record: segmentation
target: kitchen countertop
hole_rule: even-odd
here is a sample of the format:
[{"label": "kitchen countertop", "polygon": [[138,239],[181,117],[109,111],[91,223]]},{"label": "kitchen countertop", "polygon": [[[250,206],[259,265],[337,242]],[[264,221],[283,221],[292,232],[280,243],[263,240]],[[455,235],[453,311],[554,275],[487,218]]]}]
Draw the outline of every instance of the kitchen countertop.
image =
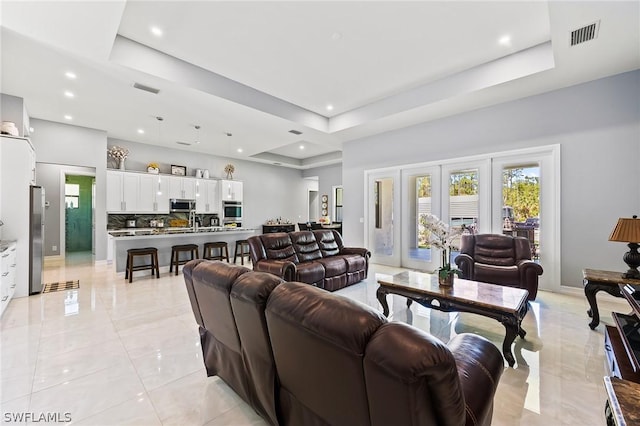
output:
[{"label": "kitchen countertop", "polygon": [[211,226],[207,227],[203,226],[198,228],[184,227],[145,228],[137,228],[110,230],[106,231],[115,238],[125,238],[145,236],[165,236],[191,234],[216,233],[243,232],[255,232],[254,228],[233,227]]}]

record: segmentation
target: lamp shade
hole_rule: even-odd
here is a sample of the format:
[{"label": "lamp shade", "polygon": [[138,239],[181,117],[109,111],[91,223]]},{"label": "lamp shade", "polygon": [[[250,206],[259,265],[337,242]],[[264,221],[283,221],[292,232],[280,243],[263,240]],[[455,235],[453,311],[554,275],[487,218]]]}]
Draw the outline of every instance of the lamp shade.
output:
[{"label": "lamp shade", "polygon": [[640,220],[634,214],[633,218],[619,218],[617,223],[609,238],[609,242],[610,241],[633,243],[640,243]]}]

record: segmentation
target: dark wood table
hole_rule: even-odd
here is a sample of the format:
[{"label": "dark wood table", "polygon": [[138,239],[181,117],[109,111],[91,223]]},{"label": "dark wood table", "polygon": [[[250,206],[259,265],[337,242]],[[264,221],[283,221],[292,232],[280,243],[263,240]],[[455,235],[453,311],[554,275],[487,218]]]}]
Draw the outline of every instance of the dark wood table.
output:
[{"label": "dark wood table", "polygon": [[604,381],[607,397],[607,403],[605,407],[605,415],[607,418],[607,424],[610,424],[608,419],[611,419],[613,424],[617,426],[625,426],[640,425],[640,408],[637,403],[640,398],[640,384],[614,377],[605,376]]},{"label": "dark wood table", "polygon": [[623,297],[620,291],[619,284],[631,284],[640,285],[640,280],[636,279],[628,279],[622,277],[623,273],[611,271],[590,269],[583,269],[583,282],[585,295],[589,304],[590,308],[587,313],[592,319],[588,326],[593,330],[599,325],[600,321],[599,312],[596,299],[597,292],[604,291],[613,296],[618,297]]},{"label": "dark wood table", "polygon": [[493,318],[503,324],[506,330],[502,348],[504,357],[511,367],[515,364],[515,359],[512,353],[511,348],[516,336],[525,337],[526,331],[521,327],[521,323],[528,310],[527,296],[528,292],[522,289],[455,278],[453,287],[439,287],[437,274],[431,274],[411,271],[407,271],[394,275],[388,279],[378,279],[379,286],[377,293],[377,297],[383,308],[384,315],[388,317],[389,309],[386,298],[387,294],[395,294],[407,297],[407,307],[414,301],[425,307],[447,312],[467,312]]}]

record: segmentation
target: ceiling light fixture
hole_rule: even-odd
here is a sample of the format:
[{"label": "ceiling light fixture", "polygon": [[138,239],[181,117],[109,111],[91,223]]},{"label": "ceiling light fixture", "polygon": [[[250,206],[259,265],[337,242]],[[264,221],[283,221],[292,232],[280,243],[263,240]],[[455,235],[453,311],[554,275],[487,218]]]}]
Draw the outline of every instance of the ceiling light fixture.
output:
[{"label": "ceiling light fixture", "polygon": [[73,117],[72,116],[67,114],[68,115],[64,115],[64,118],[67,120],[72,120]]},{"label": "ceiling light fixture", "polygon": [[305,146],[304,145],[300,145],[299,148],[300,150],[304,150],[305,148]]},{"label": "ceiling light fixture", "polygon": [[334,105],[328,104],[326,107],[326,108],[328,111],[332,111],[334,107],[332,106]]},{"label": "ceiling light fixture", "polygon": [[498,41],[499,44],[505,46],[511,46],[511,37],[508,35],[503,35]]},{"label": "ceiling light fixture", "polygon": [[200,143],[199,136],[199,131],[200,127],[199,125],[195,125],[196,133],[195,144],[199,144]]},{"label": "ceiling light fixture", "polygon": [[163,30],[156,26],[152,26],[150,29],[151,33],[156,36],[159,37],[161,37],[163,34]]},{"label": "ceiling light fixture", "polygon": [[238,153],[242,153],[243,151],[243,149],[242,148],[238,148],[237,151]]},{"label": "ceiling light fixture", "polygon": [[233,134],[229,132],[225,132],[226,136],[231,137],[232,135]]},{"label": "ceiling light fixture", "polygon": [[65,75],[68,79],[76,79],[77,77],[75,73],[68,71],[70,72],[66,72]]},{"label": "ceiling light fixture", "polygon": [[138,134],[143,134],[145,133],[144,129],[139,129],[137,130]]},{"label": "ceiling light fixture", "polygon": [[64,94],[67,98],[74,98],[75,96],[73,92],[69,91],[65,91]]}]

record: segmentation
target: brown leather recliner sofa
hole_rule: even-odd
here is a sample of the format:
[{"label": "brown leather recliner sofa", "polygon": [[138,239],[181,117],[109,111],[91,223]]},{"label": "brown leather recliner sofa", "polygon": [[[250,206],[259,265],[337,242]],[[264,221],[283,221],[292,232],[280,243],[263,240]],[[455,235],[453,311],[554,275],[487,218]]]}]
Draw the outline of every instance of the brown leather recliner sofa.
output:
[{"label": "brown leather recliner sofa", "polygon": [[344,247],[343,240],[339,232],[329,229],[322,230],[290,232],[288,233],[271,233],[253,236],[248,239],[254,271],[267,272],[274,274],[288,281],[296,281],[311,284],[329,291],[334,291],[356,283],[366,278],[368,271],[368,263],[371,253],[365,248]]},{"label": "brown leather recliner sofa", "polygon": [[493,411],[493,397],[504,367],[502,355],[492,343],[477,335],[459,334],[447,344],[407,324],[388,321],[381,313],[359,302],[301,283],[283,281],[272,274],[254,271],[224,262],[198,259],[185,264],[184,277],[195,318],[199,326],[205,365],[208,376],[217,375],[231,387],[269,423],[275,425],[490,425]]},{"label": "brown leather recliner sofa", "polygon": [[461,278],[477,281],[522,288],[528,291],[528,300],[535,300],[538,288],[538,278],[543,272],[542,266],[532,260],[532,253],[529,240],[524,237],[515,237],[497,234],[463,234],[461,238],[460,254],[456,257],[455,262],[462,272]]}]

